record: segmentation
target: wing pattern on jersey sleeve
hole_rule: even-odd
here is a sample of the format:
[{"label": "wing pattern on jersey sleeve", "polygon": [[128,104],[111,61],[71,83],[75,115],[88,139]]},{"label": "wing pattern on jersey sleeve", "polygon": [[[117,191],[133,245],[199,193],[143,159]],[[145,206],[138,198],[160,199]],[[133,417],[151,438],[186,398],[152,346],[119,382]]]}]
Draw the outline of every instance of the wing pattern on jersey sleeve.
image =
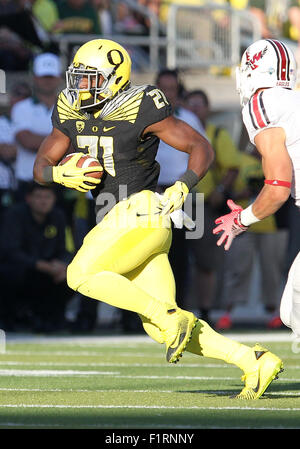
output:
[{"label": "wing pattern on jersey sleeve", "polygon": [[58,95],[57,106],[57,110],[60,122],[63,123],[67,120],[74,119],[87,120],[87,116],[84,114],[74,110],[71,106],[70,102],[68,101],[67,97],[64,92],[61,92],[59,96]]},{"label": "wing pattern on jersey sleeve", "polygon": [[57,101],[54,107],[52,115],[52,123],[53,127],[58,129],[69,137],[69,133],[67,125],[68,121],[73,119],[82,120],[87,120],[87,115],[83,114],[72,109],[72,107],[65,94],[65,91],[62,91],[58,96]]},{"label": "wing pattern on jersey sleeve", "polygon": [[144,95],[144,91],[142,87],[138,88],[132,89],[123,93],[123,94],[109,102],[105,105],[100,115],[100,118],[106,121],[128,121],[133,124],[134,124],[137,118],[142,100]]}]

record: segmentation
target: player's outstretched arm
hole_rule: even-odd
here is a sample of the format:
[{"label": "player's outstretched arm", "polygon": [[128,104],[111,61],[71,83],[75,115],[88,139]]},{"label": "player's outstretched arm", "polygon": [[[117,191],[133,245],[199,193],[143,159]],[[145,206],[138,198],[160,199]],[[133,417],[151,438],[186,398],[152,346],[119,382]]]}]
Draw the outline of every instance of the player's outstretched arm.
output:
[{"label": "player's outstretched arm", "polygon": [[57,165],[58,163],[68,151],[70,146],[70,140],[67,136],[54,127],[51,134],[44,139],[38,151],[33,170],[34,178],[39,184],[47,184],[50,182],[56,182],[65,186],[66,187],[75,189],[82,192],[85,192],[96,187],[96,185],[100,183],[100,179],[89,177],[87,174],[100,169],[98,167],[80,168],[76,165],[79,159],[84,154],[80,153],[63,165]]},{"label": "player's outstretched arm", "polygon": [[162,213],[169,213],[182,207],[188,193],[192,187],[194,187],[206,173],[214,159],[214,153],[213,149],[205,137],[200,134],[186,123],[172,116],[169,117],[146,128],[144,132],[144,136],[148,134],[153,134],[175,149],[185,152],[189,154],[188,169],[177,182],[166,190],[163,196],[162,203],[166,202]]},{"label": "player's outstretched arm", "polygon": [[219,246],[224,244],[225,251],[229,249],[234,238],[239,234],[247,230],[250,225],[263,219],[275,213],[285,202],[289,198],[292,175],[292,163],[285,145],[285,133],[284,129],[279,127],[266,129],[262,131],[256,136],[255,141],[256,146],[262,157],[262,165],[266,183],[253,203],[244,210],[239,206],[234,204],[230,199],[227,204],[232,211],[228,214],[218,218],[215,222],[218,226],[213,230],[213,234],[222,234],[217,243]]},{"label": "player's outstretched arm", "polygon": [[[266,129],[259,133],[255,138],[255,144],[262,157],[262,164],[265,180],[264,186],[252,205],[252,211],[255,217],[259,220],[273,214],[286,202],[290,195],[290,190],[292,178],[292,162],[286,148],[285,141],[286,137],[284,129],[279,127]],[[247,216],[245,212],[242,216],[242,222],[247,220]],[[252,223],[242,223],[248,225]]]}]

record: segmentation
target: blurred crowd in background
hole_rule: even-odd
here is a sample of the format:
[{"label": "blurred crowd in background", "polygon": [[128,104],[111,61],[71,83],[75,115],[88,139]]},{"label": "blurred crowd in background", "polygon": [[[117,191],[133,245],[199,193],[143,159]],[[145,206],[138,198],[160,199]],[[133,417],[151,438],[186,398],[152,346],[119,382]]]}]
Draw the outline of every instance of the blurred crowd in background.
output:
[{"label": "blurred crowd in background", "polygon": [[[207,4],[222,7],[226,6],[238,11],[246,11],[256,19],[261,31],[261,36],[265,38],[282,37],[298,42],[300,38],[300,0],[152,0],[128,0],[124,1],[112,0],[0,0],[0,65],[2,69],[15,71],[27,70],[31,67],[33,58],[36,52],[43,51],[59,52],[59,42],[65,35],[101,35],[107,37],[115,35],[138,36],[146,36],[150,34],[151,20],[153,16],[158,19],[160,35],[165,35],[170,6],[174,4],[203,6]],[[142,46],[139,50],[135,49],[133,53],[137,52],[137,57],[143,58],[149,49]],[[218,12],[216,19],[226,25],[226,17]]]},{"label": "blurred crowd in background", "polygon": [[[136,36],[148,36],[150,27],[149,19],[143,12],[147,8],[160,20],[160,34],[164,34],[170,3],[183,3],[178,0],[136,0],[120,1],[98,0],[0,0],[0,67],[8,77],[20,72],[29,75],[10,84],[1,106],[0,127],[0,278],[1,285],[0,304],[0,327],[7,331],[59,332],[91,332],[99,329],[99,302],[76,295],[66,285],[66,267],[80,246],[85,235],[95,224],[92,197],[56,185],[43,187],[33,183],[32,168],[36,153],[45,136],[52,130],[51,115],[58,91],[64,84],[64,70],[61,56],[67,56],[69,63],[77,47],[75,42],[68,48],[68,55],[60,55],[59,41],[67,34],[112,38],[119,35]],[[201,84],[195,89],[188,89],[179,70],[160,67],[153,82],[163,91],[172,105],[175,115],[188,123],[209,139],[216,153],[215,161],[206,176],[193,191],[195,209],[197,193],[204,193],[204,236],[200,239],[186,239],[186,229],[174,229],[170,258],[177,285],[177,301],[180,306],[192,310],[218,330],[234,328],[232,312],[236,306],[248,303],[254,265],[259,266],[261,287],[257,291],[266,317],[264,325],[269,328],[278,329],[282,327],[278,309],[283,286],[289,268],[300,247],[300,215],[290,199],[276,215],[257,223],[233,242],[232,249],[227,253],[216,245],[216,238],[212,233],[215,218],[227,212],[226,202],[229,197],[244,207],[251,203],[263,185],[264,178],[258,153],[250,143],[242,125],[238,141],[231,136],[227,128],[213,122],[210,98]],[[217,0],[213,3],[247,11],[255,16],[260,25],[262,37],[283,37],[296,43],[300,42],[300,1],[273,1],[273,15],[268,15],[271,0]],[[161,142],[157,158],[161,165],[158,190],[162,191],[175,182],[186,169],[187,155],[173,150]],[[143,329],[134,314],[119,311],[119,317],[109,324],[123,332],[137,332]],[[147,57],[147,48],[129,46],[128,50],[136,62]],[[67,309],[76,300],[76,312],[70,320]],[[185,0],[183,4],[200,5],[207,3],[203,0]],[[138,5],[141,9],[131,8],[132,4]],[[221,311],[215,319],[214,310]]]}]

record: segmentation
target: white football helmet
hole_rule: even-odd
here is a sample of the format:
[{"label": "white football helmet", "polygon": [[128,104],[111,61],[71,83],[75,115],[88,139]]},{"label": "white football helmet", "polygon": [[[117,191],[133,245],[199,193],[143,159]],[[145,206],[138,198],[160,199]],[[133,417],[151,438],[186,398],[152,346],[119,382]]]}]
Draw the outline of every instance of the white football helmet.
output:
[{"label": "white football helmet", "polygon": [[295,58],[291,50],[285,44],[280,41],[272,39],[261,39],[250,45],[243,54],[240,67],[236,68],[236,87],[240,97],[241,105],[245,105],[259,88],[265,88],[277,86],[292,89],[295,87],[297,75],[297,66]]}]

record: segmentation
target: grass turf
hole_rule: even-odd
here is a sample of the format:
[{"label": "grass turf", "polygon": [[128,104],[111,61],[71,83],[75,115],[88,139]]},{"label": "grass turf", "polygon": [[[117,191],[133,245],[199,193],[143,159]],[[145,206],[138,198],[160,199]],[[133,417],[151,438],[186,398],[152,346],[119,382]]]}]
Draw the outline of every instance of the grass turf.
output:
[{"label": "grass turf", "polygon": [[166,364],[164,347],[151,342],[147,337],[93,338],[63,338],[8,338],[5,353],[0,354],[0,428],[65,429],[170,429],[266,429],[300,429],[300,371],[299,355],[291,343],[287,334],[280,332],[278,340],[272,335],[272,341],[263,341],[270,334],[252,335],[248,333],[234,335],[234,338],[251,346],[258,341],[283,359],[285,371],[269,387],[262,398],[258,400],[242,401],[229,398],[242,389],[241,372],[238,368],[213,359],[198,357],[187,352],[177,365]]}]

